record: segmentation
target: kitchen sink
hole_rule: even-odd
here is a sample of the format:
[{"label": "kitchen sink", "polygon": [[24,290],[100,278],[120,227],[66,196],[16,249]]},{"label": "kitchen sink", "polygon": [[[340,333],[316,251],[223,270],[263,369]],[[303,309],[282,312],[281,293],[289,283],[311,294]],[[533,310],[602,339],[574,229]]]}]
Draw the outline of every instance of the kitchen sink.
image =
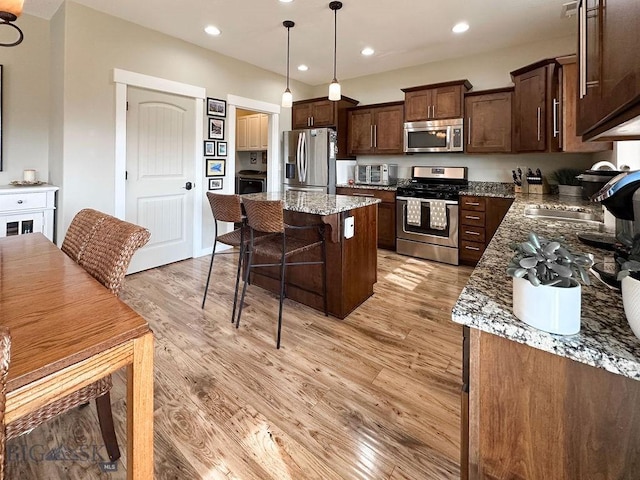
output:
[{"label": "kitchen sink", "polygon": [[538,218],[558,220],[582,222],[585,223],[601,223],[598,218],[594,213],[574,210],[564,210],[534,207],[526,207],[524,213],[525,216],[531,218]]}]

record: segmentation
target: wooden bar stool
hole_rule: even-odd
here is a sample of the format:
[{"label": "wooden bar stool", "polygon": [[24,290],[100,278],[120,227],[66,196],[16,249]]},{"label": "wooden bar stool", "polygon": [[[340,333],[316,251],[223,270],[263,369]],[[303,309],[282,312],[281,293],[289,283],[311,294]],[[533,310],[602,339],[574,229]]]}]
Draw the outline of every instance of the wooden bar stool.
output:
[{"label": "wooden bar stool", "polygon": [[[243,202],[250,231],[248,261],[245,267],[244,283],[236,325],[239,327],[250,271],[255,268],[280,266],[280,274],[279,312],[277,334],[277,348],[280,349],[283,301],[285,296],[285,278],[287,266],[322,265],[323,300],[324,312],[327,316],[326,246],[324,232],[324,224],[304,226],[291,226],[284,223],[283,213],[284,205],[282,201],[249,200],[245,198]],[[288,261],[289,258],[319,247],[321,248],[321,261]],[[305,239],[290,235],[300,230],[315,230],[318,238]],[[257,264],[253,263],[254,255],[264,258],[273,263],[265,263]],[[256,235],[270,235],[258,243],[255,242]]]}]

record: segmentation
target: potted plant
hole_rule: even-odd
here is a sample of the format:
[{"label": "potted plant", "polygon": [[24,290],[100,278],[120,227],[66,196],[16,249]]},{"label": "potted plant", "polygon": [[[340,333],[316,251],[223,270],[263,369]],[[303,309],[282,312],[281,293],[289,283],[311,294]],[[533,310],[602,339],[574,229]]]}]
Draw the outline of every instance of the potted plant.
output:
[{"label": "potted plant", "polygon": [[582,191],[581,180],[576,177],[584,172],[582,170],[571,168],[562,168],[552,173],[551,178],[558,183],[558,190],[560,195],[563,195],[579,197],[582,195]]},{"label": "potted plant", "polygon": [[618,257],[617,261],[621,264],[621,268],[618,274],[618,279],[621,283],[621,290],[625,315],[634,334],[640,339],[640,234],[635,236],[630,244],[630,252],[626,259]]},{"label": "potted plant", "polygon": [[580,329],[581,305],[581,281],[586,284],[590,284],[588,270],[594,262],[588,255],[570,252],[560,239],[545,239],[532,232],[524,242],[511,244],[512,249],[516,252],[507,268],[507,273],[513,277],[513,311],[517,318],[531,326],[554,334],[569,335],[578,333]]}]

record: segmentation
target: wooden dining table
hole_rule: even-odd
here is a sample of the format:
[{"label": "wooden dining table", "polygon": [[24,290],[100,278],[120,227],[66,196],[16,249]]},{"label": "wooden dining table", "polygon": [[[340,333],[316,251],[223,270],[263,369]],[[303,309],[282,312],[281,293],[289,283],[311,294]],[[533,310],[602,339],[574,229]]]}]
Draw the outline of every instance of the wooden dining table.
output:
[{"label": "wooden dining table", "polygon": [[7,424],[124,367],[127,374],[127,479],[153,479],[153,336],[147,321],[109,291],[41,234],[35,233],[10,237],[0,238],[0,324],[9,328],[11,336],[11,357],[8,375],[5,420]]}]

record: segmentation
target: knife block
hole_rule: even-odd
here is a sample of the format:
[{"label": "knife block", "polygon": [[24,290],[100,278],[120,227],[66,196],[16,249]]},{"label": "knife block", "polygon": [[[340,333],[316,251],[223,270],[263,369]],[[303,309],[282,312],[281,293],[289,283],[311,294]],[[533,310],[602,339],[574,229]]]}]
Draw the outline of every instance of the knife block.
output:
[{"label": "knife block", "polygon": [[528,186],[528,193],[531,194],[545,194],[549,193],[549,186],[544,177],[543,178],[542,184],[533,184],[529,183]]}]

